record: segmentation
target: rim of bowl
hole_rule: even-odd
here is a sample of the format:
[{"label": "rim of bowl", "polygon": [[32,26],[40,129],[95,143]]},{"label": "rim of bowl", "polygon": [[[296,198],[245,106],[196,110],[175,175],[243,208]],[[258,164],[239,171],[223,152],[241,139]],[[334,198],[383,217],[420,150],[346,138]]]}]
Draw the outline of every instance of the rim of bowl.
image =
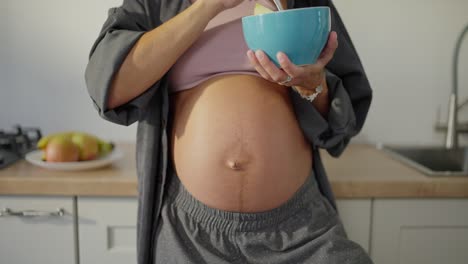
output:
[{"label": "rim of bowl", "polygon": [[305,9],[326,9],[330,10],[330,8],[326,6],[318,6],[314,7],[307,7],[291,9],[282,10],[278,11],[274,11],[270,13],[261,14],[245,16],[242,18],[255,17],[260,16],[264,16],[273,14],[278,13],[282,13],[294,11]]}]

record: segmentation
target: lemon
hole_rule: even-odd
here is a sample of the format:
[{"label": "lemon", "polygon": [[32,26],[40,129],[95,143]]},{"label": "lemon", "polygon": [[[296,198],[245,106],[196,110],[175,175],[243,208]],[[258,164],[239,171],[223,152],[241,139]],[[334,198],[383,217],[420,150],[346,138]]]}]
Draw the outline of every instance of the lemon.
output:
[{"label": "lemon", "polygon": [[258,3],[256,3],[254,11],[254,15],[257,15],[270,13],[274,12],[274,11]]}]

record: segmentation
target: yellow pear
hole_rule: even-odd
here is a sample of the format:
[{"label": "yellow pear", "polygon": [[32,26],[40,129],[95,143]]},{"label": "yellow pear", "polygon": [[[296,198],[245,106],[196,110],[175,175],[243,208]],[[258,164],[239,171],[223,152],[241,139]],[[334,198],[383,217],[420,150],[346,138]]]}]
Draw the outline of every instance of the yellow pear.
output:
[{"label": "yellow pear", "polygon": [[93,136],[86,133],[79,132],[75,132],[71,137],[71,141],[79,147],[80,151],[79,159],[82,161],[92,160],[97,158],[99,153],[99,146],[97,138]]}]

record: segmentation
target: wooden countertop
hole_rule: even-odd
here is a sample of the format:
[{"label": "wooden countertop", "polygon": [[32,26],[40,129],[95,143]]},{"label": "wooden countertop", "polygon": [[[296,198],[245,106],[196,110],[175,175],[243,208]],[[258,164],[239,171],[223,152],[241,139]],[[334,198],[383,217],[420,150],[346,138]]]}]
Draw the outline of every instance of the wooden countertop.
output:
[{"label": "wooden countertop", "polygon": [[[340,158],[336,159],[329,156],[326,152],[322,150],[322,158],[337,198],[459,198],[468,197],[468,177],[445,177],[441,178],[429,177],[393,159],[387,154],[370,145],[358,144],[350,144]],[[121,160],[110,166],[96,170],[73,172],[67,172],[47,170],[32,165],[25,161],[20,161],[9,167],[0,170],[0,195],[50,195],[79,196],[137,196],[137,183],[135,157],[135,143],[120,143],[116,145],[123,150],[125,157]]]},{"label": "wooden countertop", "polygon": [[45,169],[35,166],[24,160],[17,162],[10,166],[4,169],[0,169],[0,195],[16,194],[27,195],[62,195],[71,196],[75,195],[82,196],[137,196],[137,186],[135,154],[135,144],[123,143],[118,143],[115,145],[124,151],[124,158],[116,162],[109,166],[94,170],[84,171],[57,171]]},{"label": "wooden countertop", "polygon": [[338,159],[330,157],[327,152],[322,155],[323,162],[332,185],[333,190],[337,198],[445,198],[468,198],[468,177],[437,177],[427,176],[420,172],[400,162],[395,160],[388,154],[372,145],[354,144],[350,144],[343,154]]}]

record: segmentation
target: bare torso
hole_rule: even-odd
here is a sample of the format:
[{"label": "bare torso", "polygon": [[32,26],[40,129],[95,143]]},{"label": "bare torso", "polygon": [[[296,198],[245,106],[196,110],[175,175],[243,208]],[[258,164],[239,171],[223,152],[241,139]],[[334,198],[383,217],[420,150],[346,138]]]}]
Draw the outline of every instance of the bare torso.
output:
[{"label": "bare torso", "polygon": [[197,199],[211,207],[224,210],[240,212],[255,212],[264,211],[277,207],[287,201],[304,182],[312,167],[312,153],[310,145],[305,138],[296,118],[287,88],[252,75],[222,75],[208,80],[194,88],[173,93],[170,97],[173,116],[170,138],[171,157],[179,178],[186,189]]}]

